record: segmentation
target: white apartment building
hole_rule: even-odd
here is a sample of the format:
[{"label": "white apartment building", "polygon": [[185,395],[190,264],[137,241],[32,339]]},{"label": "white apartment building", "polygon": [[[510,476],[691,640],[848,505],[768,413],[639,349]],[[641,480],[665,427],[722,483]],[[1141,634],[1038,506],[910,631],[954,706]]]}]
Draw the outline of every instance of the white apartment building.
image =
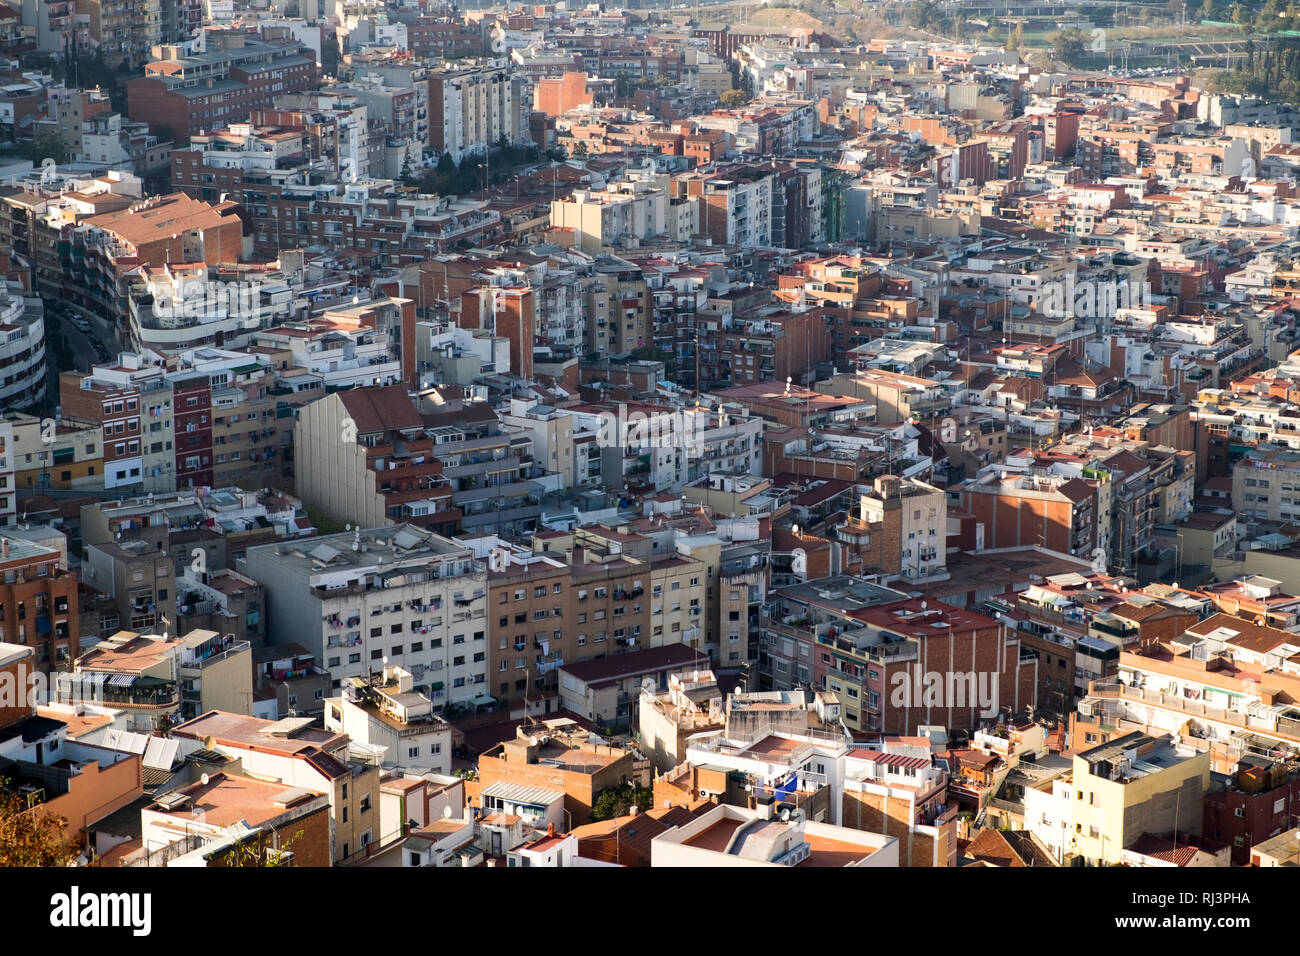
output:
[{"label": "white apartment building", "polygon": [[46,374],[46,353],[44,311],[41,301],[35,298],[29,300],[3,291],[0,295],[0,408],[15,410],[30,407],[43,397]]},{"label": "white apartment building", "polygon": [[324,715],[325,729],[345,734],[356,743],[382,750],[382,765],[422,773],[450,773],[452,757],[452,737],[450,724],[433,713],[433,703],[427,696],[413,691],[413,675],[403,668],[390,665],[384,668],[382,679],[373,683],[361,678],[349,678],[341,697],[327,700]]},{"label": "white apartment building", "polygon": [[528,142],[528,125],[526,117],[531,108],[531,98],[524,95],[523,80],[505,67],[504,61],[491,61],[468,67],[437,71],[431,75],[429,83],[429,144],[440,153],[447,153],[457,163],[467,154],[480,153],[504,140],[512,144]]},{"label": "white apartment building", "polygon": [[319,537],[306,541],[249,548],[244,571],[265,587],[270,639],[276,643],[297,643],[309,651],[330,673],[335,687],[341,689],[346,679],[381,674],[388,665],[397,665],[412,674],[412,692],[428,695],[436,709],[488,703],[487,664],[486,569],[469,548],[409,525],[395,525]]},{"label": "white apartment building", "polygon": [[0,527],[6,527],[15,523],[16,515],[15,466],[14,429],[14,422],[0,420]]}]

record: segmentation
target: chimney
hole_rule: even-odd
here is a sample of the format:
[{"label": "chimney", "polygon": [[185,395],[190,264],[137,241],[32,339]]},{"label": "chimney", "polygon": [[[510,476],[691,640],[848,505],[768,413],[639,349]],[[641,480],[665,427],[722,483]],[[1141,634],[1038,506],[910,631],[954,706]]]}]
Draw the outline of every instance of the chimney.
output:
[{"label": "chimney", "polygon": [[10,547],[8,537],[0,538],[0,556],[6,559],[9,557]]},{"label": "chimney", "polygon": [[553,837],[556,835],[554,822],[548,822],[547,829],[547,837]]}]

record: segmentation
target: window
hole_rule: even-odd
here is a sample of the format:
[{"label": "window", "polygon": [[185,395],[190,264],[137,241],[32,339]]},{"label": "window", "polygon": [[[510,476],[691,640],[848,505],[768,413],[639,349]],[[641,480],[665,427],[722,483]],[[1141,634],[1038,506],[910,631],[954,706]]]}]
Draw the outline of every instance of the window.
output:
[{"label": "window", "polygon": [[361,798],[360,806],[359,808],[361,812],[367,812],[370,808],[370,795],[366,795]]},{"label": "window", "polygon": [[382,649],[376,649],[371,651],[371,660],[378,660],[382,659],[383,655]]}]

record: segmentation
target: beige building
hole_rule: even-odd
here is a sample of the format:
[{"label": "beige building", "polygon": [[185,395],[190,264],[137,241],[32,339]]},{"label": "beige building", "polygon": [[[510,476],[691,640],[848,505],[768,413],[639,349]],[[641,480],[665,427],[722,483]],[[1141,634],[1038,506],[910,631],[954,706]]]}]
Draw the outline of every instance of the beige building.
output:
[{"label": "beige building", "polygon": [[667,692],[662,694],[647,688],[642,689],[639,702],[638,727],[642,752],[649,756],[656,771],[667,772],[685,761],[688,739],[694,734],[720,730],[724,727],[723,698],[712,670],[676,673],[669,675]]},{"label": "beige building", "polygon": [[302,788],[328,795],[332,826],[330,853],[334,863],[364,858],[371,851],[399,834],[384,832],[380,822],[380,790],[381,770],[379,765],[353,756],[348,736],[310,727],[313,718],[289,718],[274,722],[215,710],[172,729],[172,736],[182,740],[182,751],[209,750],[241,762],[243,772],[259,779],[276,781],[286,788]]},{"label": "beige building", "polygon": [[1060,858],[1075,856],[1094,864],[1115,864],[1123,861],[1123,852],[1145,833],[1164,834],[1172,832],[1199,833],[1202,825],[1202,799],[1210,784],[1210,753],[1178,744],[1172,736],[1153,737],[1139,732],[1133,732],[1075,755],[1071,774],[1051,781],[1051,788],[1026,792],[1025,820],[1031,831]]},{"label": "beige building", "polygon": [[502,424],[521,429],[532,438],[534,459],[546,472],[560,475],[559,488],[566,489],[577,487],[587,476],[579,476],[578,459],[574,445],[574,417],[562,410],[542,405],[535,400],[512,399],[510,413],[501,415]]},{"label": "beige building", "polygon": [[69,422],[65,424],[26,415],[19,415],[12,418],[14,487],[18,489],[63,489],[103,487],[103,454],[101,426]]},{"label": "beige building", "polygon": [[1293,867],[1300,866],[1300,828],[1294,828],[1252,846],[1251,851],[1251,867]]},{"label": "beige building", "polygon": [[645,642],[646,647],[659,647],[672,644],[683,643],[700,652],[707,652],[707,589],[705,583],[709,568],[702,560],[677,554],[655,559],[651,567],[650,633]]},{"label": "beige building", "polygon": [[434,713],[431,698],[413,691],[413,676],[401,667],[386,666],[380,681],[370,681],[356,677],[348,679],[344,696],[327,700],[324,716],[325,729],[346,735],[357,744],[373,748],[377,759],[386,767],[398,767],[416,771],[445,774],[451,770],[452,736],[450,724]]},{"label": "beige building", "polygon": [[236,639],[235,635],[200,629],[191,631],[181,639],[179,669],[181,700],[180,719],[191,719],[210,710],[220,710],[243,715],[251,714],[253,699],[253,655],[250,641]]},{"label": "beige building", "polygon": [[585,717],[600,726],[629,726],[638,720],[638,701],[643,690],[652,686],[658,693],[667,690],[670,675],[681,670],[693,670],[707,664],[707,659],[685,645],[675,644],[566,665],[559,672],[560,703],[562,707]]}]

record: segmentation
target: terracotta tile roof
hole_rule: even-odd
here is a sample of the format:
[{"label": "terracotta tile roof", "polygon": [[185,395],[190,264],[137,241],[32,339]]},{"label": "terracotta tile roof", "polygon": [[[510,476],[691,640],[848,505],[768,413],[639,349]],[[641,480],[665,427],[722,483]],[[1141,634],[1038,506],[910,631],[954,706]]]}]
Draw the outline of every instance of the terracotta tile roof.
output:
[{"label": "terracotta tile roof", "polygon": [[423,422],[404,385],[392,385],[352,389],[339,395],[348,414],[355,423],[358,434],[381,432],[397,429],[420,428]]}]

